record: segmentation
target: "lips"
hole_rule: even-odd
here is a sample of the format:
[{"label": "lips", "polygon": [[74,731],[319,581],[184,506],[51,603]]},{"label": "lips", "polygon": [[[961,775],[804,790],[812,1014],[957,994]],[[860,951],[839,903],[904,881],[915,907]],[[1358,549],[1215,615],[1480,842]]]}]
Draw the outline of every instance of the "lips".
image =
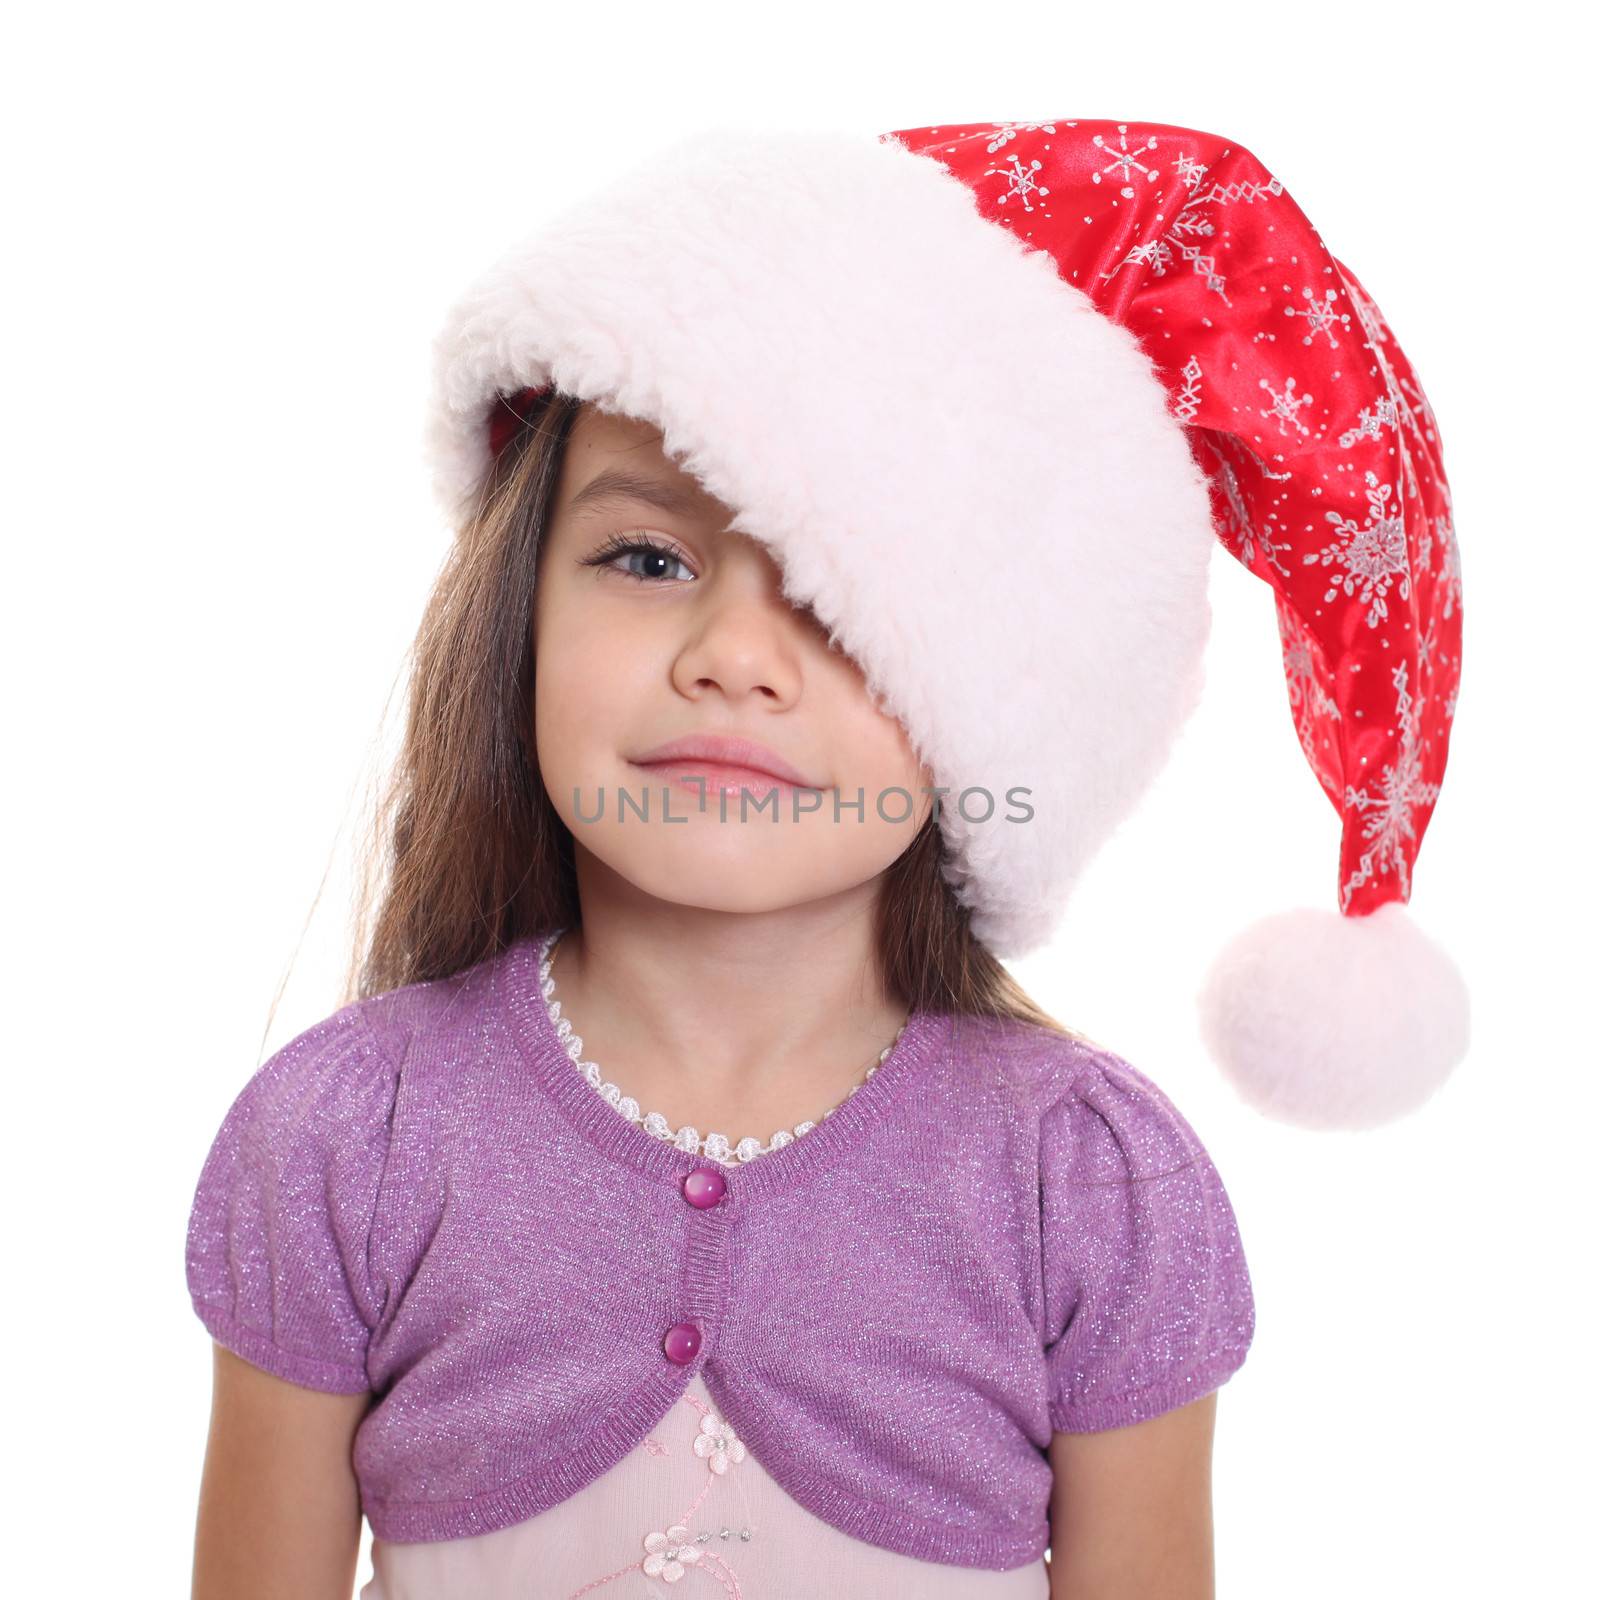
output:
[{"label": "lips", "polygon": [[727,769],[731,778],[743,774],[759,779],[774,780],[801,788],[820,787],[808,780],[800,771],[769,748],[753,740],[721,735],[699,734],[670,740],[633,759],[634,765],[687,767],[708,766]]}]

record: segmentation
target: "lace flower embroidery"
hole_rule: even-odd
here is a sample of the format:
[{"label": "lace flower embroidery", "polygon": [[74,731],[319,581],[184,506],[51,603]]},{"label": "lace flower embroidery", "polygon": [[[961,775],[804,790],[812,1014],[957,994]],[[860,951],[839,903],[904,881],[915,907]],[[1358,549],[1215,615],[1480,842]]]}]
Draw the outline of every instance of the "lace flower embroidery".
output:
[{"label": "lace flower embroidery", "polygon": [[712,1412],[706,1412],[701,1418],[698,1431],[693,1442],[693,1451],[698,1458],[707,1459],[710,1470],[719,1475],[725,1474],[731,1465],[744,1461],[746,1454],[746,1448],[731,1426]]},{"label": "lace flower embroidery", "polygon": [[643,1562],[643,1572],[650,1577],[661,1576],[666,1582],[675,1582],[683,1576],[687,1567],[699,1563],[701,1556],[701,1549],[691,1542],[688,1527],[675,1523],[664,1532],[653,1531],[644,1538],[644,1547],[648,1553]]}]

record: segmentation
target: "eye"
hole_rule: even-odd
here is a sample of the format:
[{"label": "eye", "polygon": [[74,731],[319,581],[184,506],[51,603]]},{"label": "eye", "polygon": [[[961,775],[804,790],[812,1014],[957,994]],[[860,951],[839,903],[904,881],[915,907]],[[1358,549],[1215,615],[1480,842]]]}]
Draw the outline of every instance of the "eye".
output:
[{"label": "eye", "polygon": [[[581,565],[614,569],[623,576],[645,584],[658,585],[675,581],[660,569],[675,563],[687,570],[687,564],[673,547],[638,533],[626,536],[614,534],[593,554],[582,559]],[[644,570],[634,570],[627,565],[625,558],[631,559],[636,556],[645,557]]]}]

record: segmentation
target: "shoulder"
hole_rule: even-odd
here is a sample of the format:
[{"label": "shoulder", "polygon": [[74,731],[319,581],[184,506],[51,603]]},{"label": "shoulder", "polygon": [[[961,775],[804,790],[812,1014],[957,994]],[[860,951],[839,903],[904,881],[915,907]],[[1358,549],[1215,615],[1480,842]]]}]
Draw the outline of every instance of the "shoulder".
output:
[{"label": "shoulder", "polygon": [[246,1171],[281,1182],[297,1173],[309,1179],[337,1153],[386,1143],[399,1083],[398,1071],[378,1047],[361,1002],[351,1002],[301,1029],[258,1064],[234,1096],[213,1141],[201,1179],[201,1192],[233,1185]]},{"label": "shoulder", "polygon": [[1107,1177],[1113,1172],[1152,1177],[1188,1167],[1207,1156],[1198,1133],[1171,1096],[1155,1079],[1121,1054],[1099,1044],[1084,1048],[1056,1095],[1041,1111],[1041,1148],[1053,1165],[1089,1176]]},{"label": "shoulder", "polygon": [[413,1090],[419,1090],[440,1068],[464,1058],[463,1042],[480,1035],[497,993],[498,973],[511,952],[502,951],[456,973],[420,981],[368,997],[353,1004],[372,1045]]},{"label": "shoulder", "polygon": [[259,1150],[271,1146],[287,1157],[290,1147],[327,1146],[355,1136],[370,1141],[387,1138],[403,1106],[413,1108],[432,1095],[441,1067],[458,1058],[461,1034],[476,1031],[492,978],[492,961],[448,977],[427,980],[346,1003],[299,1030],[260,1064],[238,1092],[223,1123],[230,1147],[245,1141]]},{"label": "shoulder", "polygon": [[959,1014],[952,1019],[948,1057],[954,1079],[972,1089],[995,1089],[1023,1112],[1036,1116],[1059,1096],[1084,1068],[1096,1047],[1083,1036],[1015,1017],[998,1018]]},{"label": "shoulder", "polygon": [[974,1086],[997,1086],[1017,1111],[1039,1126],[1043,1134],[1057,1140],[1100,1127],[1142,1133],[1172,1146],[1186,1146],[1194,1133],[1162,1087],[1119,1053],[1084,1034],[1017,1018],[958,1016],[953,1023],[950,1056],[954,1075]]},{"label": "shoulder", "polygon": [[1085,1167],[1113,1165],[1130,1170],[1166,1171],[1205,1154],[1192,1123],[1154,1077],[1120,1053],[1086,1035],[1020,1019],[957,1016],[952,1030],[950,1056],[953,1093],[1000,1101],[1022,1121],[1037,1130],[1042,1158],[1058,1168],[1071,1158]]}]

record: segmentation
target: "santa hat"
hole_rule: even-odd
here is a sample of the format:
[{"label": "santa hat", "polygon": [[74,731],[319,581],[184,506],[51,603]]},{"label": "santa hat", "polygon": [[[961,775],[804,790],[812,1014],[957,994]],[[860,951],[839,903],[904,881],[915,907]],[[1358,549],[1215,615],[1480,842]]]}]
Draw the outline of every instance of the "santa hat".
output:
[{"label": "santa hat", "polygon": [[1001,958],[1025,955],[1048,940],[1086,863],[1148,790],[1200,696],[1209,626],[1208,565],[1217,542],[1272,589],[1293,721],[1306,761],[1342,819],[1335,909],[1298,908],[1256,923],[1225,947],[1199,995],[1203,1040],[1238,1090],[1265,1113],[1313,1127],[1369,1127],[1417,1106],[1465,1053],[1469,1006],[1459,971],[1407,912],[1418,847],[1440,790],[1461,662],[1461,576],[1437,429],[1425,395],[1378,307],[1274,176],[1238,142],[1170,124],[1066,121],[928,127],[877,136],[719,129],[678,141],[518,242],[458,301],[438,339],[427,446],[441,503],[457,522],[473,510],[500,442],[533,394],[548,387],[660,427],[665,452],[737,513],[731,525],[771,548],[790,600],[813,608],[947,791],[940,814],[951,886],[979,939]]}]

